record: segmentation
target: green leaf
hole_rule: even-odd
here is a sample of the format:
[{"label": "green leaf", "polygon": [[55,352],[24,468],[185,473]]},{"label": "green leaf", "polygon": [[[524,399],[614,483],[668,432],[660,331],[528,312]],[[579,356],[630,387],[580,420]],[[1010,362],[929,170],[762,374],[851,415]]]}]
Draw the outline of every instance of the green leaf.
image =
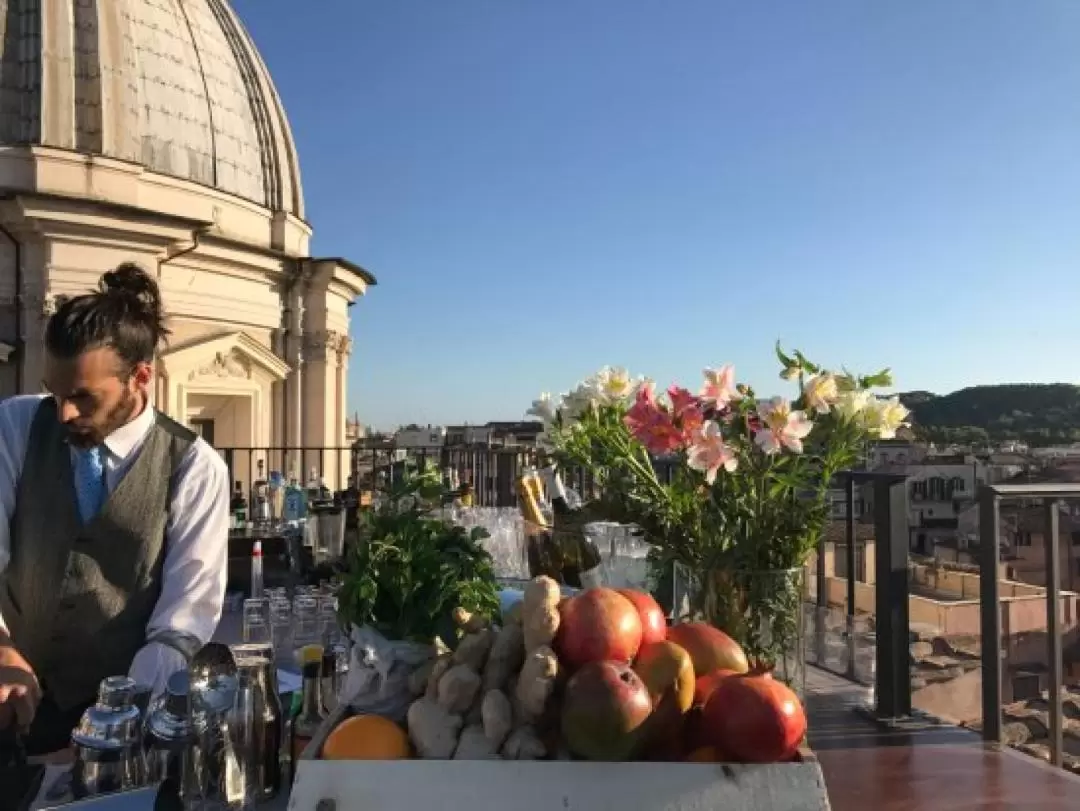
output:
[{"label": "green leaf", "polygon": [[811,374],[816,374],[821,371],[819,366],[811,362],[799,351],[795,349],[795,356],[798,362],[798,364],[802,369]]},{"label": "green leaf", "polygon": [[782,348],[781,341],[777,340],[775,347],[775,352],[778,359],[781,364],[786,370],[797,366],[797,362],[791,357],[785,354]]}]

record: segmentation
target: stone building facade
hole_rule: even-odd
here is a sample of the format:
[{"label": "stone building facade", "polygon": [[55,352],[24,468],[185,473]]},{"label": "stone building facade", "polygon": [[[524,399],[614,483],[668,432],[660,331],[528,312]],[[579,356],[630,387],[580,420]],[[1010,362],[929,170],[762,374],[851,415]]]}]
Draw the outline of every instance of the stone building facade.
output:
[{"label": "stone building facade", "polygon": [[[369,273],[344,259],[312,257],[297,153],[284,109],[257,49],[227,0],[0,0],[0,396],[41,389],[43,327],[58,298],[88,290],[103,272],[124,261],[136,261],[157,275],[174,332],[157,365],[156,403],[163,411],[203,432],[219,448],[333,447],[346,445],[346,378],[352,347],[349,335],[350,307],[375,281]],[[236,478],[246,478],[248,461],[264,457],[271,466],[300,471],[318,463],[336,483],[346,464],[260,451],[239,453]]]}]

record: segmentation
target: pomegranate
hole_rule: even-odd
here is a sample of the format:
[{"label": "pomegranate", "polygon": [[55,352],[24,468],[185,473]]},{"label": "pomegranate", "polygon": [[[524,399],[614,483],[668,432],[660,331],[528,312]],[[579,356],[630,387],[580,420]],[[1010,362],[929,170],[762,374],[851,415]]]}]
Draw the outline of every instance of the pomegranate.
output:
[{"label": "pomegranate", "polygon": [[719,684],[721,680],[730,676],[739,675],[734,671],[726,669],[720,669],[696,678],[692,706],[704,707],[708,700]]},{"label": "pomegranate", "polygon": [[631,759],[645,743],[646,724],[652,711],[652,704],[646,685],[628,665],[616,662],[590,662],[575,673],[566,685],[561,716],[561,735],[572,753],[583,758],[600,761],[615,761]]},{"label": "pomegranate", "polygon": [[616,591],[635,605],[640,617],[642,625],[642,646],[662,641],[667,637],[667,624],[665,614],[654,598],[648,593],[634,589],[624,588]]},{"label": "pomegranate", "polygon": [[804,710],[796,695],[782,681],[758,675],[741,675],[721,679],[704,707],[701,732],[708,743],[729,754],[739,761],[751,763],[770,763],[791,760],[806,734],[807,724]]},{"label": "pomegranate", "polygon": [[745,674],[749,668],[747,657],[741,648],[729,635],[702,621],[675,625],[668,629],[667,639],[683,647],[691,656],[695,673],[699,678],[716,670],[725,669]]},{"label": "pomegranate", "polygon": [[641,646],[642,628],[638,610],[628,599],[612,589],[600,587],[588,589],[574,596],[560,606],[561,619],[555,646],[560,662],[573,670],[591,662],[609,661],[627,663],[633,660]]}]

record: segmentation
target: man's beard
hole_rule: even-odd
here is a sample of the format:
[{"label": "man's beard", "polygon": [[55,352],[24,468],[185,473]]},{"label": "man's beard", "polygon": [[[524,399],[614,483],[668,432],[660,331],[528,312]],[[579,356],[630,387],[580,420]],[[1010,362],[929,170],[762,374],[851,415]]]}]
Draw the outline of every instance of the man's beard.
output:
[{"label": "man's beard", "polygon": [[79,429],[72,425],[67,426],[69,444],[79,448],[88,448],[97,446],[102,444],[107,436],[130,421],[133,416],[139,408],[140,401],[135,392],[129,389],[125,389],[116,405],[103,416],[102,424],[88,429]]}]

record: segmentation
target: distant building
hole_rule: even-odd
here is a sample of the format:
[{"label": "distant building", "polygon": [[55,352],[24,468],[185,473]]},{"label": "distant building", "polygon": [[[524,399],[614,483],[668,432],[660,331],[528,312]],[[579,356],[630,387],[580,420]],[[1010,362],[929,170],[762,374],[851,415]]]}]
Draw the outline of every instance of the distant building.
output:
[{"label": "distant building", "polygon": [[540,422],[532,421],[498,422],[494,421],[481,425],[456,425],[447,427],[445,443],[448,447],[469,446],[503,447],[512,446],[535,446],[537,439],[544,427]]},{"label": "distant building", "polygon": [[407,451],[441,449],[446,443],[446,427],[429,425],[425,426],[410,425],[400,429],[394,434],[393,443],[399,449]]}]

